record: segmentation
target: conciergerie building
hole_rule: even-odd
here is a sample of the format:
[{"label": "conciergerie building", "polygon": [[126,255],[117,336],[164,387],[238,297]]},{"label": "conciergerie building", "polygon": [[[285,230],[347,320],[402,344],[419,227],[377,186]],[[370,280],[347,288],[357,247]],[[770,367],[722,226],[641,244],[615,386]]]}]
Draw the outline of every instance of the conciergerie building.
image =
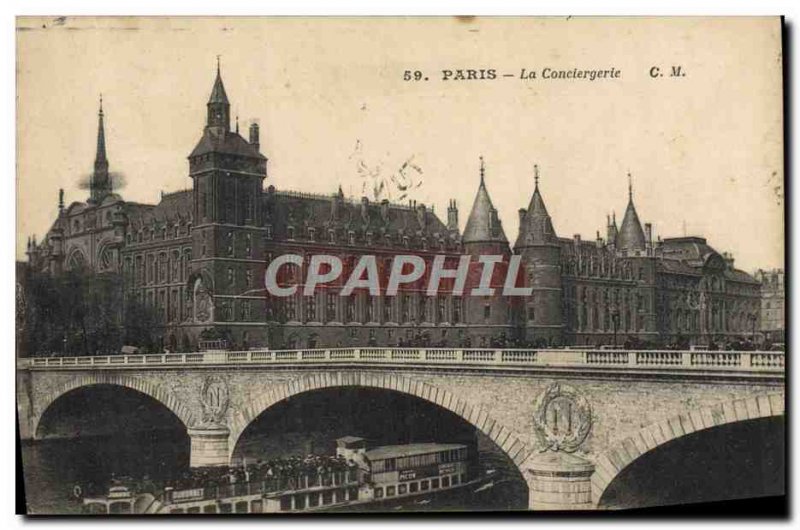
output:
[{"label": "conciergerie building", "polygon": [[[605,238],[558,237],[535,175],[530,203],[519,210],[520,228],[515,240],[509,240],[490,197],[481,163],[478,189],[463,232],[459,230],[459,210],[451,200],[444,221],[423,203],[397,204],[344,198],[341,188],[327,196],[280,190],[268,184],[267,159],[260,149],[258,124],[251,124],[246,137],[231,127],[230,105],[219,69],[207,104],[207,122],[188,158],[192,189],[162,194],[159,204],[130,203],[114,192],[107,157],[102,101],[100,106],[96,156],[88,200],[64,206],[63,191],[59,193],[59,215],[42,241],[28,240],[29,273],[59,274],[72,269],[94,274],[119,274],[124,293],[155,312],[161,324],[157,332],[164,347],[173,351],[196,349],[203,337],[225,336],[234,348],[296,348],[405,345],[463,347],[603,345],[645,342],[654,345],[719,343],[748,336],[760,309],[760,285],[753,277],[735,268],[732,255],[715,251],[702,237],[653,238],[651,224],[641,224],[630,189],[625,214],[619,227],[614,217],[606,220]],[[521,256],[517,285],[528,289],[526,296],[472,296],[443,289],[428,297],[423,279],[391,296],[370,294],[365,288],[341,297],[341,282],[330,282],[306,297],[301,289],[291,296],[273,297],[264,286],[268,264],[285,253],[302,256],[302,264],[285,266],[284,277],[302,283],[311,256],[322,254],[340,257],[345,277],[363,255],[373,255],[379,267],[388,267],[395,255],[417,255],[429,264],[439,255],[450,263],[470,255],[474,267],[480,255]]]}]

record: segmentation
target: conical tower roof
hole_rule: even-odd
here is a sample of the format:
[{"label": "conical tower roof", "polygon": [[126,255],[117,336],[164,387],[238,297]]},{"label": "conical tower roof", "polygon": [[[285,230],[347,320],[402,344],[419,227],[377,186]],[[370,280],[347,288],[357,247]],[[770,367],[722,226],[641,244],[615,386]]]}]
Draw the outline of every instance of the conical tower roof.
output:
[{"label": "conical tower roof", "polygon": [[217,67],[217,74],[208,103],[211,104],[218,103],[225,104],[229,104],[229,102],[224,86],[221,75],[219,64],[219,60],[218,58]]},{"label": "conical tower roof", "polygon": [[557,237],[551,219],[545,205],[538,186],[539,177],[538,172],[538,166],[534,166],[535,178],[535,189],[527,210],[521,218],[520,223],[519,235],[515,247],[523,247],[527,245],[532,245],[551,243],[556,243]]},{"label": "conical tower roof", "polygon": [[628,251],[645,250],[646,246],[646,240],[643,229],[634,205],[632,191],[632,186],[629,182],[629,200],[623,220],[616,239],[615,245],[618,250]]},{"label": "conical tower roof", "polygon": [[485,170],[482,156],[481,159],[480,182],[476,197],[473,203],[472,209],[468,218],[462,240],[465,243],[488,242],[493,242],[508,243],[498,216],[497,211],[494,207],[485,184]]}]

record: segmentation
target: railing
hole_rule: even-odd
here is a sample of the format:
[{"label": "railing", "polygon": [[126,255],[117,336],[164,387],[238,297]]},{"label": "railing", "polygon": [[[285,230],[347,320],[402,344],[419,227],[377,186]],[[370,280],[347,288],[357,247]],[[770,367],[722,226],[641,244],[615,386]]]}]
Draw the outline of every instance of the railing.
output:
[{"label": "railing", "polygon": [[187,489],[176,489],[170,488],[166,490],[163,500],[166,504],[172,504],[202,500],[210,500],[278,493],[291,493],[296,491],[315,490],[344,487],[358,485],[357,475],[354,470],[314,474],[301,474],[276,478],[268,478],[231,484],[223,484]]},{"label": "railing", "polygon": [[782,373],[785,369],[785,352],[745,351],[603,350],[555,349],[471,349],[435,348],[387,348],[369,347],[358,348],[279,350],[215,351],[184,353],[85,356],[81,357],[46,357],[19,359],[20,367],[36,369],[98,367],[202,365],[248,365],[359,364],[431,365],[504,367],[573,367],[580,365],[602,368],[672,369],[706,371],[738,371]]}]

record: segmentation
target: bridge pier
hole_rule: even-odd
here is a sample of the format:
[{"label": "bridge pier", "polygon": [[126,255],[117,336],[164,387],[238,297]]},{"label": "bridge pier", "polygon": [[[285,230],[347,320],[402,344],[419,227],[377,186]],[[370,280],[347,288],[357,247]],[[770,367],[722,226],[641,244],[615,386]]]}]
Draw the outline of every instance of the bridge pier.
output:
[{"label": "bridge pier", "polygon": [[548,452],[531,458],[525,467],[525,478],[529,486],[529,509],[538,511],[547,510],[590,510],[594,508],[591,497],[592,491],[590,479],[594,471],[594,464],[584,459],[574,455],[562,452]]},{"label": "bridge pier", "polygon": [[229,464],[229,458],[228,443],[230,431],[226,426],[213,425],[211,426],[201,426],[190,428],[187,431],[190,438],[190,467],[215,466],[223,466]]}]

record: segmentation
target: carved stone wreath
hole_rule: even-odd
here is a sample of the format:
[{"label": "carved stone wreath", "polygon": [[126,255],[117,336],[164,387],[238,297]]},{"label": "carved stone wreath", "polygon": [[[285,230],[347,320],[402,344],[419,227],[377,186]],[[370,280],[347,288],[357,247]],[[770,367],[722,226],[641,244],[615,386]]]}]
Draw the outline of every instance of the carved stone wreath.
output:
[{"label": "carved stone wreath", "polygon": [[538,396],[533,420],[535,433],[539,442],[541,452],[549,450],[571,453],[575,452],[587,437],[592,425],[592,416],[590,404],[580,393],[573,388],[559,383],[553,383]]},{"label": "carved stone wreath", "polygon": [[207,426],[215,426],[224,424],[224,418],[229,405],[229,391],[227,383],[222,377],[214,375],[206,378],[201,393],[202,421],[202,425]]}]

